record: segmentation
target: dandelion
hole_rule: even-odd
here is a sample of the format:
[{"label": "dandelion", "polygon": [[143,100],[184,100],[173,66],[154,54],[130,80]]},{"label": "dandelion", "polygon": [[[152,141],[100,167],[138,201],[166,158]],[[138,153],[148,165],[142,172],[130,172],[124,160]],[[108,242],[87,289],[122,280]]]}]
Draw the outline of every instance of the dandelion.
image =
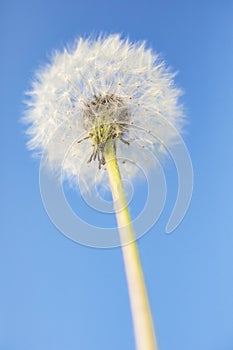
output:
[{"label": "dandelion", "polygon": [[[77,175],[81,173],[86,180],[87,190],[98,182],[105,181],[104,168],[108,173],[121,241],[130,298],[137,350],[151,350],[157,349],[152,320],[142,271],[133,229],[121,179],[121,173],[125,171],[132,177],[137,175],[137,168],[126,162],[129,158],[135,162],[143,161],[139,152],[134,152],[134,143],[138,142],[143,146],[151,147],[154,152],[166,152],[164,145],[168,146],[176,142],[175,134],[166,125],[171,124],[180,132],[183,124],[182,106],[179,102],[180,90],[174,85],[174,75],[161,59],[142,43],[131,43],[127,40],[123,40],[119,35],[112,35],[105,37],[101,36],[96,39],[78,39],[72,47],[60,52],[55,52],[50,64],[38,71],[31,90],[25,119],[29,126],[27,131],[30,136],[28,147],[40,154],[46,152],[52,169],[59,172],[58,166],[61,162],[61,149],[66,141],[76,135],[78,140],[70,146],[62,163],[63,176],[70,181],[76,181]],[[119,156],[126,159],[120,169],[117,160]],[[56,134],[56,138],[52,145],[48,142],[54,135],[55,130],[59,130]],[[131,243],[127,245],[123,245],[126,236]],[[95,169],[99,169],[97,178],[93,176]],[[158,133],[160,137],[156,139],[150,135]],[[150,165],[150,160],[146,159],[145,166]]]}]

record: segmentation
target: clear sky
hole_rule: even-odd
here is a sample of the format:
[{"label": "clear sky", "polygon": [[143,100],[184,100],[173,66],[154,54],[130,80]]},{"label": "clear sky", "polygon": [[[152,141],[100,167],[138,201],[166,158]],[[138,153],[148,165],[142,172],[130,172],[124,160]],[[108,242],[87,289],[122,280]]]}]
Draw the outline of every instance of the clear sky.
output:
[{"label": "clear sky", "polygon": [[[147,40],[154,50],[162,53],[167,62],[179,72],[176,81],[185,91],[184,99],[189,120],[185,137],[193,163],[195,178],[193,197],[189,210],[181,224],[171,235],[165,235],[165,227],[174,204],[177,188],[176,173],[173,164],[168,164],[165,170],[168,188],[165,208],[157,224],[138,242],[154,318],[160,350],[233,350],[233,283],[232,184],[233,172],[232,153],[233,125],[232,121],[233,45],[232,35],[233,3],[229,0],[150,0],[86,1],[24,0],[18,1],[2,0],[0,4],[1,74],[1,169],[0,318],[0,350],[74,350],[135,349],[123,263],[120,249],[96,249],[82,246],[68,239],[56,229],[45,212],[41,199],[38,180],[39,162],[34,160],[26,149],[23,126],[18,122],[23,112],[24,91],[28,89],[30,81],[36,68],[46,62],[52,49],[61,48],[79,35],[87,35],[101,31],[111,33],[120,32],[134,40]],[[76,192],[71,199],[74,203]]]}]

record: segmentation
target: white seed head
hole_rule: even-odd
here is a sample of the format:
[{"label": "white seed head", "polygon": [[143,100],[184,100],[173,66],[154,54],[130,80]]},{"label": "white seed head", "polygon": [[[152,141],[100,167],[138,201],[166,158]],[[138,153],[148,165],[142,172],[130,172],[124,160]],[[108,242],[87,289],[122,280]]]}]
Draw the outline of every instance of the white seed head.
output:
[{"label": "white seed head", "polygon": [[[161,59],[149,49],[145,48],[145,43],[131,43],[127,40],[121,39],[120,35],[111,35],[105,37],[101,36],[96,39],[85,39],[79,38],[72,47],[61,52],[55,52],[50,63],[38,72],[32,86],[27,103],[28,107],[24,119],[29,126],[27,131],[30,136],[28,147],[40,154],[46,151],[51,167],[55,170],[59,170],[64,147],[70,146],[62,163],[62,169],[66,178],[70,180],[76,178],[81,171],[90,187],[96,181],[105,178],[103,169],[99,170],[97,179],[94,175],[97,168],[104,168],[105,161],[103,154],[105,142],[110,138],[115,140],[118,157],[137,163],[149,165],[150,159],[141,159],[146,156],[135,150],[134,143],[138,143],[142,147],[148,147],[155,152],[165,152],[165,147],[169,146],[176,142],[176,135],[168,125],[171,125],[180,132],[183,124],[183,111],[179,99],[181,92],[174,84],[174,75]],[[137,167],[132,167],[131,162],[121,162],[123,170],[134,176],[137,172]]]}]

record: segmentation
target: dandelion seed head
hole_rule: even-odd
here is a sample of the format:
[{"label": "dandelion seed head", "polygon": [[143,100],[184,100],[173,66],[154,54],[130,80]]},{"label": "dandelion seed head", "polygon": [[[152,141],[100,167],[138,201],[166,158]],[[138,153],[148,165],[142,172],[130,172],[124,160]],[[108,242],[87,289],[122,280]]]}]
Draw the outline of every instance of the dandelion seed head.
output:
[{"label": "dandelion seed head", "polygon": [[[76,179],[81,170],[85,175],[86,181],[90,187],[94,181],[101,181],[104,177],[104,148],[107,140],[114,139],[116,144],[117,155],[123,159],[129,159],[133,162],[150,163],[149,159],[143,160],[141,155],[134,150],[134,143],[138,140],[143,148],[148,146],[152,151],[163,153],[166,146],[176,142],[175,134],[166,126],[166,122],[174,126],[177,130],[181,131],[184,119],[182,106],[179,100],[182,91],[174,85],[174,75],[160,58],[142,43],[132,43],[116,34],[94,39],[85,39],[79,38],[71,48],[67,48],[60,52],[55,52],[49,64],[37,72],[31,89],[28,93],[29,97],[27,103],[28,107],[24,119],[28,125],[27,131],[29,138],[28,147],[40,154],[46,151],[52,168],[56,170],[63,154],[62,150],[69,145],[65,158],[62,163],[62,169],[65,177],[69,180]],[[138,170],[126,161],[122,161],[120,166],[133,177]],[[152,136],[159,132],[160,141]],[[56,129],[55,141],[51,144],[50,140],[54,135]],[[92,176],[99,167],[98,177]],[[68,143],[76,137],[76,142]]]}]

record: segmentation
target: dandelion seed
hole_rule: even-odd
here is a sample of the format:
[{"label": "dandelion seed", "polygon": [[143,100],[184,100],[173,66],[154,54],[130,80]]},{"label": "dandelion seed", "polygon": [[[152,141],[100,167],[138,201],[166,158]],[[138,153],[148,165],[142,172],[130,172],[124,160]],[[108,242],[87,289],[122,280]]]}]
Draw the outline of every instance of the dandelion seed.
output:
[{"label": "dandelion seed", "polygon": [[[40,153],[47,152],[51,166],[56,170],[60,155],[59,148],[48,146],[56,128],[63,123],[62,135],[58,135],[58,145],[61,139],[69,139],[71,134],[84,135],[83,139],[71,146],[63,163],[65,177],[70,180],[77,177],[77,173],[82,172],[90,181],[91,186],[92,176],[97,161],[99,169],[105,166],[104,151],[106,140],[115,139],[117,152],[120,157],[130,159],[137,164],[141,158],[138,152],[134,152],[133,141],[143,139],[143,145],[147,139],[145,132],[156,134],[158,129],[163,137],[163,143],[168,146],[175,141],[175,137],[157,117],[161,116],[179,130],[182,128],[183,120],[182,106],[179,102],[180,90],[176,88],[173,81],[174,75],[161,59],[149,49],[145,48],[145,43],[131,43],[127,40],[121,39],[119,35],[111,35],[107,37],[100,37],[96,40],[80,38],[70,50],[66,49],[62,52],[56,52],[47,66],[36,73],[36,77],[31,90],[25,120],[29,125],[28,130],[30,137],[28,144],[29,148]],[[129,171],[132,177],[136,175],[138,169],[134,167]],[[158,141],[154,141],[154,151],[159,149]],[[75,124],[70,125],[70,117],[75,117]],[[100,182],[104,178],[101,172],[98,177]],[[79,161],[71,156],[75,153]],[[124,167],[130,167],[128,161]]]}]

